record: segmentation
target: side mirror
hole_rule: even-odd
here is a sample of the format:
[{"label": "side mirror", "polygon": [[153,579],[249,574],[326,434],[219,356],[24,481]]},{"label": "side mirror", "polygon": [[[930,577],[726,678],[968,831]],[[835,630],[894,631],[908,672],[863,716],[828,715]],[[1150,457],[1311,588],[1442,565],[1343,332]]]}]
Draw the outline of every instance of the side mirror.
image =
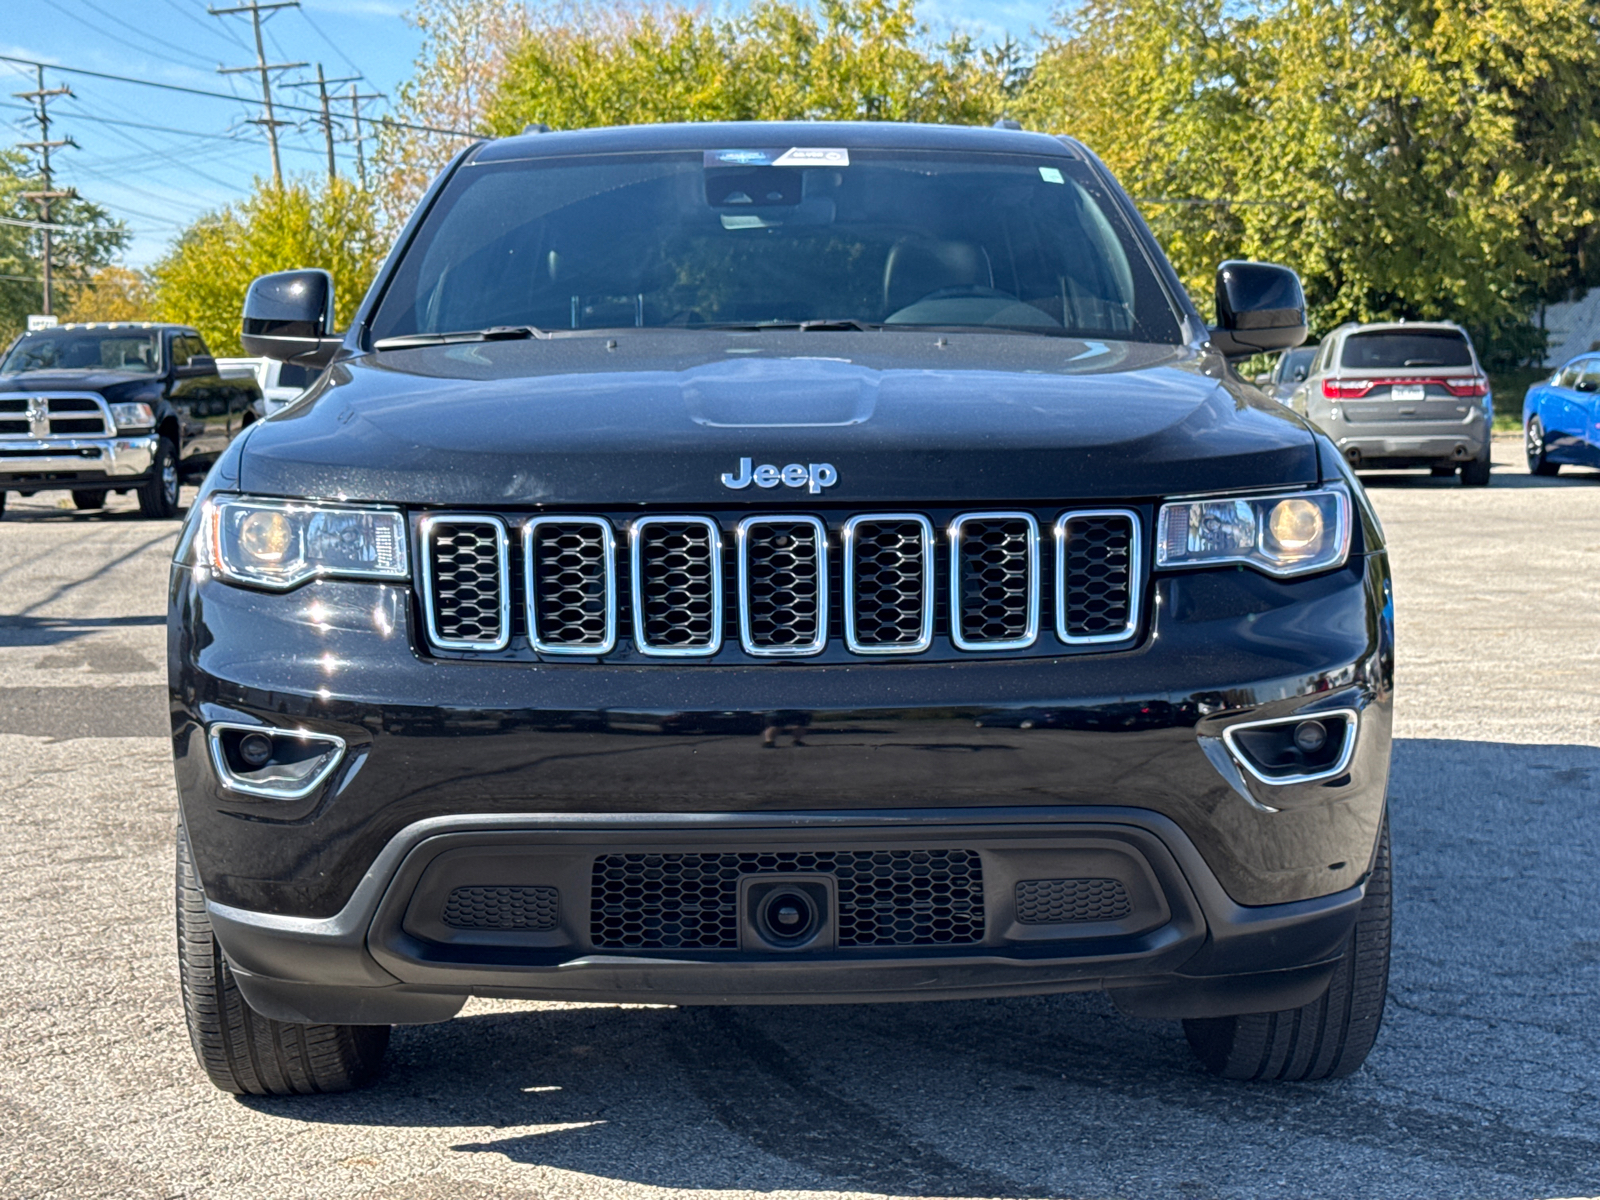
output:
[{"label": "side mirror", "polygon": [[1307,338],[1306,305],[1300,282],[1294,271],[1278,264],[1229,261],[1219,265],[1216,280],[1217,325],[1211,330],[1212,345],[1229,359],[1288,349],[1302,344]]},{"label": "side mirror", "polygon": [[1253,383],[1259,387],[1264,387],[1270,385],[1272,381],[1272,377],[1270,372],[1262,372],[1253,377]]},{"label": "side mirror", "polygon": [[174,374],[175,378],[198,378],[218,375],[218,368],[215,358],[209,355],[195,355],[190,358],[187,363],[175,369]]},{"label": "side mirror", "polygon": [[295,270],[260,276],[252,282],[244,301],[241,340],[247,354],[318,367],[327,366],[343,342],[331,331],[334,293],[332,276],[324,270]]}]

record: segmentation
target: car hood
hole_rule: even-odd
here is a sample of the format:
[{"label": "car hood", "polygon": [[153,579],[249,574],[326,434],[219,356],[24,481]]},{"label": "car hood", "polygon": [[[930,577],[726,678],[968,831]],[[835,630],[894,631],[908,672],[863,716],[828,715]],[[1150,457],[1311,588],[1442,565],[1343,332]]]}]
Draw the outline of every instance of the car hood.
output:
[{"label": "car hood", "polygon": [[[1319,476],[1314,438],[1300,418],[1229,375],[1218,357],[1181,347],[1008,335],[899,332],[708,333],[621,331],[614,335],[464,343],[363,355],[334,365],[315,394],[253,428],[243,449],[239,478],[245,492],[440,505],[749,505],[951,500],[977,502],[1150,497],[1181,492],[1315,482]],[[805,486],[729,489],[722,476],[740,477],[743,458],[754,466],[800,464],[808,472]],[[837,482],[812,494],[813,464],[831,464]]]},{"label": "car hood", "polygon": [[144,399],[148,394],[160,395],[162,384],[160,378],[152,375],[115,371],[35,371],[0,376],[0,393],[93,392],[101,394],[109,401],[127,399],[136,394]]}]

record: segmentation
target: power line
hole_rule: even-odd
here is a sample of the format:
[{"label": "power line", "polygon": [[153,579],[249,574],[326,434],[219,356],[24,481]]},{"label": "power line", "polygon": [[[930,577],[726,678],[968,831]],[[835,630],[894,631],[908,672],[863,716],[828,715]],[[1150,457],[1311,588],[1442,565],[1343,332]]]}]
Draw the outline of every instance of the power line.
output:
[{"label": "power line", "polygon": [[[223,93],[125,76],[4,55],[0,55],[0,61],[34,67],[43,67],[57,72],[80,75],[181,93],[237,102],[243,98],[235,94]],[[446,128],[401,121],[386,117],[369,118],[373,124],[400,129],[470,138],[481,138],[490,136],[482,132]],[[277,110],[319,115],[320,109],[288,104],[278,101],[274,104]]]},{"label": "power line", "polygon": [[[341,83],[349,83],[353,85],[360,80],[361,76],[343,77],[329,80],[325,78],[322,63],[316,64],[316,79],[314,83],[319,92],[321,113],[319,121],[323,129],[326,145],[327,176],[331,183],[336,177],[335,146],[333,121],[329,105],[329,86]],[[289,86],[300,87],[313,86],[313,81],[292,81]]]},{"label": "power line", "polygon": [[322,40],[330,46],[334,51],[359,78],[364,77],[364,72],[355,62],[351,60],[342,47],[334,40],[330,38],[312,18],[309,11],[302,7],[300,11],[303,18]]},{"label": "power line", "polygon": [[[59,14],[70,19],[97,33],[104,34],[105,30],[90,20],[73,11],[62,6],[59,0],[47,0]],[[192,61],[186,62],[159,51],[142,47],[136,47],[137,52],[181,67],[192,68],[196,65]],[[101,16],[110,16],[102,12]],[[110,20],[117,20],[112,16]]]}]

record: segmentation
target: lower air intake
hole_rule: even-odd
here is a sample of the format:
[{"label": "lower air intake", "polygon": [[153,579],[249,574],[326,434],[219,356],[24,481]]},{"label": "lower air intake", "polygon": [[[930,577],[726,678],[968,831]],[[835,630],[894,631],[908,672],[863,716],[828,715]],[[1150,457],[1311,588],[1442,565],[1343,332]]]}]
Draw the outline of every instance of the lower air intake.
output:
[{"label": "lower air intake", "polygon": [[458,929],[537,932],[555,930],[558,914],[558,892],[554,887],[534,886],[472,886],[456,888],[449,895],[442,918],[445,925]]},{"label": "lower air intake", "polygon": [[599,857],[594,863],[591,902],[591,942],[599,949],[737,949],[739,945],[739,881],[743,876],[775,873],[832,874],[836,880],[838,903],[838,947],[971,945],[982,941],[984,934],[983,884],[980,855],[970,850],[932,850],[622,854]]},{"label": "lower air intake", "polygon": [[1124,884],[1116,879],[1059,879],[1022,881],[1016,885],[1017,920],[1022,924],[1057,924],[1119,920],[1132,914],[1133,907]]}]

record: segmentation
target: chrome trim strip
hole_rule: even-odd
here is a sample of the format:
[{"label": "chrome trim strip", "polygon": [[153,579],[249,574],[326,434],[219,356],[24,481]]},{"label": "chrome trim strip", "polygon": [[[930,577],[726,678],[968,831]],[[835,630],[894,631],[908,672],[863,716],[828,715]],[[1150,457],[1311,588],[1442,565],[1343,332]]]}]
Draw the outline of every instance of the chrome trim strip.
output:
[{"label": "chrome trim strip", "polygon": [[[431,644],[442,649],[477,651],[496,651],[506,649],[510,639],[510,587],[507,525],[500,517],[478,513],[429,513],[419,523],[419,562],[424,602],[423,606],[428,637]],[[495,530],[500,586],[499,616],[500,620],[500,637],[493,642],[475,640],[442,638],[437,629],[435,598],[433,593],[431,544],[433,527],[444,523],[468,525],[476,524],[493,526]]]},{"label": "chrome trim strip", "polygon": [[[656,515],[634,519],[630,527],[630,594],[634,644],[640,653],[654,657],[706,657],[715,655],[721,650],[724,623],[720,526],[709,517],[690,515]],[[656,524],[697,524],[707,529],[710,537],[712,596],[712,633],[709,642],[687,646],[653,647],[645,641],[641,570],[641,554],[640,531]]]},{"label": "chrome trim strip", "polygon": [[[1055,589],[1055,626],[1058,639],[1068,645],[1102,644],[1125,641],[1135,635],[1139,626],[1142,600],[1142,542],[1139,516],[1134,510],[1123,508],[1069,510],[1061,514],[1053,525],[1055,553],[1054,579]],[[1070,520],[1095,517],[1124,517],[1130,522],[1129,570],[1129,620],[1122,630],[1108,634],[1088,635],[1070,635],[1067,630],[1066,553],[1067,524]]]},{"label": "chrome trim strip", "polygon": [[[744,518],[737,526],[738,602],[740,641],[743,652],[756,657],[797,657],[820,654],[826,648],[828,608],[827,529],[817,517],[801,515],[770,515]],[[817,636],[808,643],[775,647],[758,647],[754,643],[750,627],[748,560],[748,536],[751,529],[770,524],[805,524],[812,528],[816,537],[817,605]]]},{"label": "chrome trim strip", "polygon": [[[343,761],[347,744],[345,740],[335,735],[307,730],[231,722],[216,722],[207,727],[207,737],[213,768],[223,787],[237,793],[275,800],[290,801],[306,798],[325,782],[334,769]],[[281,737],[297,737],[304,741],[316,741],[331,744],[335,751],[333,757],[304,784],[291,790],[276,789],[238,779],[229,768],[222,750],[220,734],[228,729],[249,733],[259,732]]]},{"label": "chrome trim strip", "polygon": [[[844,635],[847,647],[851,652],[866,655],[900,655],[924,652],[932,645],[935,605],[934,534],[930,520],[919,513],[891,513],[859,514],[846,521],[841,530],[842,549],[844,562]],[[861,644],[856,637],[855,585],[854,572],[854,542],[856,527],[864,523],[887,523],[908,520],[919,524],[922,533],[924,596],[922,619],[919,636],[916,642],[883,646]]]},{"label": "chrome trim strip", "polygon": [[[1313,783],[1338,776],[1347,770],[1355,749],[1360,713],[1351,707],[1338,709],[1305,711],[1291,716],[1235,723],[1223,728],[1222,740],[1235,761],[1255,779],[1265,785],[1278,786]],[[1234,743],[1234,734],[1240,730],[1297,724],[1309,720],[1318,720],[1333,717],[1345,717],[1345,738],[1340,755],[1335,765],[1320,772],[1298,775],[1273,777],[1264,775]]]},{"label": "chrome trim strip", "polygon": [[[984,511],[961,514],[954,518],[948,528],[950,556],[950,632],[953,645],[964,651],[1024,649],[1033,645],[1039,636],[1040,575],[1039,531],[1037,521],[1032,514],[1019,511]],[[959,548],[962,527],[968,520],[1021,520],[1027,525],[1027,601],[1026,632],[1019,638],[969,642],[962,633],[962,618],[965,611],[960,589],[960,573],[961,559]]]},{"label": "chrome trim strip", "polygon": [[[0,435],[0,472],[11,474],[78,471],[101,472],[109,479],[147,475],[154,459],[155,434],[136,434],[126,437],[53,436],[47,439],[24,438],[19,435]],[[78,452],[86,449],[96,451],[92,456],[83,456]],[[15,457],[18,451],[34,452],[27,457]]]},{"label": "chrome trim strip", "polygon": [[[527,520],[522,529],[525,592],[529,641],[535,651],[542,654],[595,656],[607,654],[615,648],[617,635],[617,617],[615,539],[611,524],[602,518],[578,516],[541,516]],[[602,642],[585,644],[549,644],[539,636],[536,591],[534,584],[534,540],[537,528],[547,524],[590,526],[600,529],[604,547],[605,613],[605,632]]]},{"label": "chrome trim strip", "polygon": [[[97,392],[52,390],[27,390],[7,393],[0,397],[7,400],[41,398],[47,402],[43,420],[45,427],[42,431],[36,428],[25,434],[0,434],[0,439],[13,439],[38,441],[47,439],[56,446],[77,439],[110,439],[118,436],[118,430],[112,418],[108,403],[103,395]],[[49,411],[48,401],[56,399],[92,400],[96,407],[94,414],[104,423],[101,433],[53,434],[48,431],[48,421],[55,419],[73,419],[77,417],[89,417],[90,413],[66,413],[54,414]],[[28,419],[31,415],[26,409],[20,414],[0,414],[0,420]]]}]

